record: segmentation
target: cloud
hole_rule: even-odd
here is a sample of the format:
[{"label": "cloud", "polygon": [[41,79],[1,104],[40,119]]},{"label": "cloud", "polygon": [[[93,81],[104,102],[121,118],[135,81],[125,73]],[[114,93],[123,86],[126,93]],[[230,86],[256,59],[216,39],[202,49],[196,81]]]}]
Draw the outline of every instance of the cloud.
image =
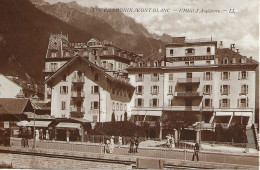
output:
[{"label": "cloud", "polygon": [[[159,8],[157,9],[167,8],[171,9],[171,12],[155,12],[151,13],[145,12],[129,12],[124,14],[133,18],[138,22],[142,24],[147,28],[150,33],[162,34],[166,33],[172,36],[185,36],[188,38],[208,38],[212,36],[214,40],[218,41],[223,40],[227,48],[230,43],[235,43],[237,48],[239,48],[242,55],[252,56],[258,60],[259,52],[259,4],[258,0],[244,1],[246,0],[219,0],[215,1],[209,0],[177,0],[179,1],[166,0],[162,1],[158,0],[133,0],[129,1],[121,0],[76,0],[81,6],[90,7],[97,6],[101,8]],[[181,13],[177,11],[181,9],[227,10],[227,12],[219,13]],[[64,2],[70,2],[74,0],[44,0],[51,3]],[[237,12],[234,14],[228,12],[233,9]]]}]

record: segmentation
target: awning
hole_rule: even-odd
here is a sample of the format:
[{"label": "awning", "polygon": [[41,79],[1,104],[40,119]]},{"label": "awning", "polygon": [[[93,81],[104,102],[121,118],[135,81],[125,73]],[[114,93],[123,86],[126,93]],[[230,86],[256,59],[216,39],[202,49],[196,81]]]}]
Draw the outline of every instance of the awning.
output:
[{"label": "awning", "polygon": [[73,123],[63,122],[59,122],[61,123],[57,124],[56,128],[61,129],[65,128],[80,129],[80,126],[82,126],[78,123]]},{"label": "awning", "polygon": [[[35,127],[48,127],[51,122],[52,121],[35,121]],[[27,123],[26,126],[30,126],[30,127],[34,126],[34,121],[31,121]]]},{"label": "awning", "polygon": [[235,112],[235,116],[245,116],[250,117],[252,114],[252,112]]},{"label": "awning", "polygon": [[131,115],[139,115],[154,116],[162,116],[162,111],[158,111],[154,110],[156,111],[132,111]]},{"label": "awning", "polygon": [[216,115],[214,116],[232,116],[233,114],[233,112],[216,112]]}]

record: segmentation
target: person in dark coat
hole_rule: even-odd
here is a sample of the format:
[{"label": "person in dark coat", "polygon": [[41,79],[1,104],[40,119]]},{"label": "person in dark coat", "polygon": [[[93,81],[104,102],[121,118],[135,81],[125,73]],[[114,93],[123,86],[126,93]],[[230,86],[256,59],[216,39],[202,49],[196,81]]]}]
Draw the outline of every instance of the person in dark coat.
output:
[{"label": "person in dark coat", "polygon": [[135,140],[135,148],[134,152],[137,153],[138,151],[139,142],[139,138],[137,137]]},{"label": "person in dark coat", "polygon": [[198,157],[199,149],[199,145],[196,141],[196,143],[194,147],[194,153],[192,159],[193,162],[196,155],[197,158],[197,161],[199,161],[199,155]]},{"label": "person in dark coat", "polygon": [[135,140],[133,136],[130,140],[130,148],[129,153],[133,153],[134,151]]}]

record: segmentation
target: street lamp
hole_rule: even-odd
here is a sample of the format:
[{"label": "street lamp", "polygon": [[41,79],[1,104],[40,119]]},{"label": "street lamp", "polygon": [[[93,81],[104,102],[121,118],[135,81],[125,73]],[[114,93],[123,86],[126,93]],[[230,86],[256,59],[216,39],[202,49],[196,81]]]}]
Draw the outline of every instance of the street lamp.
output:
[{"label": "street lamp", "polygon": [[[36,108],[33,108],[34,112],[34,117],[33,115],[34,120],[34,124],[33,135],[33,142],[32,149],[35,149],[35,112]],[[40,98],[36,95],[38,94],[35,94],[32,99],[36,101]],[[35,103],[35,105],[36,105],[36,104]]]}]

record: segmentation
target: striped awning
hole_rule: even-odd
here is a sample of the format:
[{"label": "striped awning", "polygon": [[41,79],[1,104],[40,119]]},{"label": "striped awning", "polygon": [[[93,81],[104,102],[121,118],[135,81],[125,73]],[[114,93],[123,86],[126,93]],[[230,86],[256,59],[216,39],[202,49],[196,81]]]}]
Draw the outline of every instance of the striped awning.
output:
[{"label": "striped awning", "polygon": [[80,129],[81,127],[82,126],[78,123],[73,123],[63,122],[59,122],[61,123],[57,124],[56,129],[62,129],[67,128],[76,129]]}]

